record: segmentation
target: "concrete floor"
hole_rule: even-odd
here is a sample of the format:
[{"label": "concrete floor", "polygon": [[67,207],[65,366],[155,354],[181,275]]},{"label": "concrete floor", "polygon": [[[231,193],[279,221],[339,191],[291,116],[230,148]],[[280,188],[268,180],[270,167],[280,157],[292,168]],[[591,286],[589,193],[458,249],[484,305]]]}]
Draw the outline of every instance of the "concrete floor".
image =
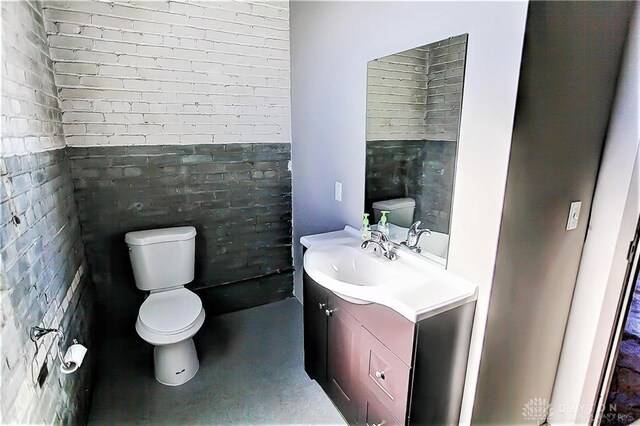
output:
[{"label": "concrete floor", "polygon": [[194,338],[200,359],[200,370],[190,382],[177,388],[160,385],[154,378],[152,347],[133,334],[115,338],[103,343],[98,364],[96,383],[89,420],[89,424],[262,424],[346,424],[341,416],[317,383],[309,378],[304,371],[303,355],[302,308],[294,298],[246,310],[209,318]]}]

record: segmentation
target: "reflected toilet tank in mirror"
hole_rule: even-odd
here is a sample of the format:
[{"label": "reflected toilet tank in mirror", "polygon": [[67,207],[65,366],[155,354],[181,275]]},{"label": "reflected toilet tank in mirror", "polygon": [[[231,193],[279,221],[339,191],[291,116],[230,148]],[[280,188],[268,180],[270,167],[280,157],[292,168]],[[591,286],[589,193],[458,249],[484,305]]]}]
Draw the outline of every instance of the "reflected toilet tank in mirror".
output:
[{"label": "reflected toilet tank in mirror", "polygon": [[[432,230],[432,235],[422,237],[420,246],[425,257],[439,257],[445,265],[448,245],[456,159],[461,112],[468,34],[464,34],[373,60],[368,63],[366,146],[365,211],[373,218],[379,216],[378,205],[394,205],[394,200],[409,199],[415,201],[412,222],[421,221],[422,226]],[[392,213],[390,223],[397,225],[393,233],[395,242],[400,242],[406,234],[403,229],[408,227],[405,213],[401,223],[394,223]]]}]

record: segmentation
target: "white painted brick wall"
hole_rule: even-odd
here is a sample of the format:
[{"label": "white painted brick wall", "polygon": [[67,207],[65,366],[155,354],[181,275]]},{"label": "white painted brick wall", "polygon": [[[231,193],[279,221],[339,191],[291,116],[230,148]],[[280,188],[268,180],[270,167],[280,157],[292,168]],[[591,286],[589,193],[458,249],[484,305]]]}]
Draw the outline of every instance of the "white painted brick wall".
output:
[{"label": "white painted brick wall", "polygon": [[27,2],[2,2],[2,44],[1,137],[0,154],[5,156],[56,149],[64,146],[61,122],[61,113],[55,88],[53,71],[45,36],[41,12]]},{"label": "white painted brick wall", "polygon": [[426,48],[418,48],[388,56],[369,62],[368,67],[367,118],[367,141],[384,140],[425,140],[425,109],[427,94],[427,72],[428,68],[427,59],[428,52]]},{"label": "white painted brick wall", "polygon": [[43,3],[45,21],[60,99],[67,145],[101,145],[290,142],[289,37],[289,11],[287,1],[268,2],[227,1],[215,2],[158,1],[149,2],[51,1]]},{"label": "white painted brick wall", "polygon": [[463,85],[464,63],[466,53],[467,35],[463,34],[418,48],[381,58],[368,64],[367,133],[366,141],[383,140],[432,140],[457,141],[459,126]]},{"label": "white painted brick wall", "polygon": [[427,139],[451,141],[458,141],[463,87],[464,63],[466,55],[467,35],[463,34],[440,41],[429,45],[428,65],[429,63],[425,122]]}]

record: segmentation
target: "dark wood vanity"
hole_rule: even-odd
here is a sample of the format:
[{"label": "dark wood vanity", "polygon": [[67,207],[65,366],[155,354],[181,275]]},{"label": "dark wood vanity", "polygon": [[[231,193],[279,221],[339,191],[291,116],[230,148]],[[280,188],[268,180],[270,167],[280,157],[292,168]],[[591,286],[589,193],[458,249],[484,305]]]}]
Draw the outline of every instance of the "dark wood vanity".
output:
[{"label": "dark wood vanity", "polygon": [[308,375],[319,383],[349,423],[365,425],[438,424],[458,424],[475,304],[475,300],[414,323],[391,309],[378,304],[357,304],[346,301],[318,284],[305,273],[304,278],[304,335],[305,369]]}]

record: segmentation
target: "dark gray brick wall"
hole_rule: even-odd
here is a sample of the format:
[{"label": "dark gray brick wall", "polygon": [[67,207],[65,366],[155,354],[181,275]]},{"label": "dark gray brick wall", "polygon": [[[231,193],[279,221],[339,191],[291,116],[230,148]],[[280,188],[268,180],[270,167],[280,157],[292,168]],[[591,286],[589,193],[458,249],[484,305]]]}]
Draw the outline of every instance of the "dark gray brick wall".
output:
[{"label": "dark gray brick wall", "polygon": [[[3,177],[0,192],[0,236],[2,316],[1,332],[2,352],[1,379],[1,410],[3,423],[47,423],[78,424],[86,421],[90,399],[93,347],[92,337],[93,299],[92,286],[87,278],[85,258],[70,174],[64,162],[64,149],[2,158]],[[51,328],[62,327],[66,334],[65,349],[75,337],[89,349],[86,361],[78,371],[71,375],[60,374],[57,356],[57,343],[51,334],[41,341],[37,356],[34,345],[29,338],[29,328],[36,325]],[[38,373],[46,361],[49,375],[42,387],[36,384]],[[16,225],[14,217],[21,222]]]},{"label": "dark gray brick wall", "polygon": [[434,231],[448,233],[449,227],[455,167],[456,144],[448,141],[415,140],[405,141],[369,141],[366,145],[366,165],[365,210],[373,216],[372,203],[381,200],[404,197],[410,197],[416,200],[415,220],[421,220],[425,226]]},{"label": "dark gray brick wall", "polygon": [[124,236],[128,231],[186,225],[194,225],[198,233],[196,241],[196,278],[190,288],[207,288],[282,272],[282,280],[269,291],[262,293],[264,298],[257,301],[252,286],[234,285],[234,296],[247,307],[292,296],[291,267],[291,178],[287,167],[290,156],[290,144],[210,144],[206,145],[180,145],[113,147],[67,147],[67,157],[71,167],[82,229],[93,279],[96,284],[100,316],[108,319],[103,330],[132,329],[143,294],[135,287]]}]

